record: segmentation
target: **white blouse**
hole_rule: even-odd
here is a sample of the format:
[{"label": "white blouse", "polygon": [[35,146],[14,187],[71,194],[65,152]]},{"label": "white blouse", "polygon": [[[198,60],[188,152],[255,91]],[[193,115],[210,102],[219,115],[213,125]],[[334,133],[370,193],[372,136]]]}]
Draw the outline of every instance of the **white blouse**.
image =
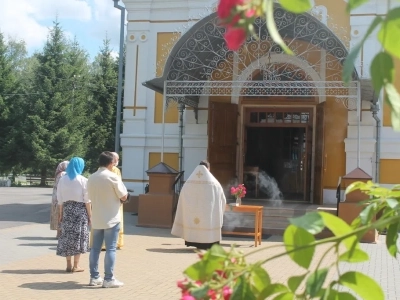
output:
[{"label": "white blouse", "polygon": [[57,199],[59,204],[69,201],[74,201],[78,202],[89,203],[90,201],[88,197],[87,183],[87,179],[81,175],[77,175],[77,177],[71,180],[66,173],[59,181],[57,188]]}]

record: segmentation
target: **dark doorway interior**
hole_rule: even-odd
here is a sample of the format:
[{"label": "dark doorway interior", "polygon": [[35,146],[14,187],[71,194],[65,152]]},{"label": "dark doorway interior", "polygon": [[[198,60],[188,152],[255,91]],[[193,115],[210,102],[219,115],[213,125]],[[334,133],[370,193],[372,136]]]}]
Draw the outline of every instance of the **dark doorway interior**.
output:
[{"label": "dark doorway interior", "polygon": [[[245,162],[245,166],[258,167],[259,170],[267,173],[269,177],[274,178],[285,200],[305,200],[305,176],[306,172],[304,171],[306,147],[306,129],[303,127],[247,127],[246,137],[247,143]],[[259,187],[258,194],[258,198],[268,198],[269,196],[265,189]],[[251,196],[251,188],[248,195]]]}]

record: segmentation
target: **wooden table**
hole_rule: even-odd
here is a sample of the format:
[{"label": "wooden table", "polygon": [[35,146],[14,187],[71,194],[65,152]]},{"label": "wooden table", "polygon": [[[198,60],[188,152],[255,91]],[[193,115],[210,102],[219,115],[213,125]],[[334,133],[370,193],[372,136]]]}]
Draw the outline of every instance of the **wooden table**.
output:
[{"label": "wooden table", "polygon": [[254,232],[239,232],[233,231],[231,232],[227,231],[223,231],[222,234],[233,235],[254,236],[255,242],[255,247],[257,247],[257,245],[261,245],[262,233],[262,224],[263,210],[263,206],[244,205],[236,206],[228,204],[226,206],[226,211],[233,212],[250,213],[254,213],[255,217]]}]

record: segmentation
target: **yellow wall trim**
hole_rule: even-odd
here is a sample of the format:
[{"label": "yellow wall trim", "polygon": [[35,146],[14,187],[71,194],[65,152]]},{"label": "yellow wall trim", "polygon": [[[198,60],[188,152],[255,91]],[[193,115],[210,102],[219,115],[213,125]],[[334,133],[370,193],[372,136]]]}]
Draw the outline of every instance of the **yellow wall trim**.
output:
[{"label": "yellow wall trim", "polygon": [[[177,171],[179,171],[179,153],[165,153],[164,151],[164,163],[171,167]],[[161,153],[159,152],[150,152],[149,155],[149,163],[148,167],[149,169],[161,162]]]},{"label": "yellow wall trim", "polygon": [[[157,32],[157,66],[156,73],[157,77],[162,76],[167,55],[166,55],[172,46],[170,42],[176,33],[171,32]],[[167,109],[167,111],[164,113],[163,109],[164,106],[163,101],[163,95],[159,93],[155,93],[154,121],[154,123],[162,123],[163,115],[164,114],[164,123],[178,123],[179,117],[177,106],[173,106]]]},{"label": "yellow wall trim", "polygon": [[399,173],[400,167],[400,159],[381,159],[380,162],[380,183],[385,184],[399,184],[400,182],[400,177]]}]

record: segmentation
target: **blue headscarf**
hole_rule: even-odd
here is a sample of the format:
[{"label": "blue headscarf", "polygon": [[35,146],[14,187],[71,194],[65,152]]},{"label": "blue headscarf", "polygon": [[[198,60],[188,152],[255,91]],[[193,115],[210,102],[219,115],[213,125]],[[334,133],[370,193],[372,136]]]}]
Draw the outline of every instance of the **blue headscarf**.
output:
[{"label": "blue headscarf", "polygon": [[66,170],[66,172],[69,178],[72,180],[78,176],[76,175],[78,175],[82,174],[85,164],[83,159],[79,157],[73,157],[70,161]]}]

